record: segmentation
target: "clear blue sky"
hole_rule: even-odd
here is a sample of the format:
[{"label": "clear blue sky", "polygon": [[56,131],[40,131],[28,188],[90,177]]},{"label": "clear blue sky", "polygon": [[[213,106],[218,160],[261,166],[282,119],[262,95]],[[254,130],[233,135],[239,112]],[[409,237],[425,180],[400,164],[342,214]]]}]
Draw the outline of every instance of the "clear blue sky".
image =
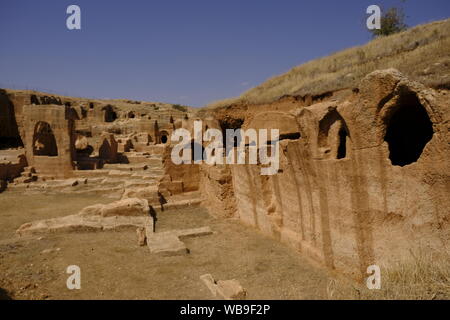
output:
[{"label": "clear blue sky", "polygon": [[[81,97],[118,98],[168,102],[198,106],[214,100],[235,96],[273,76],[285,72],[294,66],[348,47],[363,44],[371,39],[365,27],[366,7],[372,3],[384,7],[403,5],[410,26],[450,17],[450,0],[411,0],[403,1],[351,0],[336,1],[326,0],[303,1],[271,0],[137,0],[122,1],[90,0],[0,0],[0,87],[28,88]],[[66,27],[66,7],[71,4],[80,5],[82,13],[82,31],[69,31]]]}]

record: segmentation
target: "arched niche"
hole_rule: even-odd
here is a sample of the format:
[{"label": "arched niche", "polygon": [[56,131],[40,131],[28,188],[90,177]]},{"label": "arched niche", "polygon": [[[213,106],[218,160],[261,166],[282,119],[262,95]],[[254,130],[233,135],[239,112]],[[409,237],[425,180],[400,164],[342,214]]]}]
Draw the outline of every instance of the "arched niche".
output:
[{"label": "arched niche", "polygon": [[350,134],[344,119],[342,117],[337,110],[333,109],[324,116],[319,122],[319,128],[317,145],[320,159],[342,159],[347,158],[350,139]]},{"label": "arched niche", "polygon": [[51,127],[47,122],[40,121],[36,123],[33,136],[33,154],[36,156],[46,156],[53,157],[58,156],[58,150],[56,141],[55,136]]},{"label": "arched niche", "polygon": [[389,158],[392,164],[398,166],[403,166],[411,164],[417,161],[420,157],[426,145],[432,138],[434,133],[433,129],[433,125],[425,108],[420,102],[417,96],[414,92],[409,92],[403,94],[398,97],[393,105],[386,111],[384,119],[385,129],[384,141],[387,142],[389,150]]}]

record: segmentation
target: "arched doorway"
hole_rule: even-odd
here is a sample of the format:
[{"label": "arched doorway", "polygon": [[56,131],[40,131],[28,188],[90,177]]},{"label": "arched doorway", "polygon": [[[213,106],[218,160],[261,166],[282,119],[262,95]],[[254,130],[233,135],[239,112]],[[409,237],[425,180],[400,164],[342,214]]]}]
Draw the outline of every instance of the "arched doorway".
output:
[{"label": "arched doorway", "polygon": [[425,109],[421,104],[414,92],[400,97],[396,106],[385,121],[387,123],[386,132],[384,139],[389,145],[389,155],[392,165],[403,166],[416,162],[420,157],[426,145],[433,137],[433,128],[432,123]]},{"label": "arched doorway", "polygon": [[321,158],[326,159],[343,159],[347,157],[347,139],[350,137],[348,129],[344,120],[340,114],[335,110],[330,111],[319,123],[318,148]]},{"label": "arched doorway", "polygon": [[160,137],[160,143],[165,144],[167,144],[169,141],[169,133],[166,131],[161,131],[159,135]]},{"label": "arched doorway", "polygon": [[103,107],[104,115],[104,121],[107,122],[113,122],[118,118],[116,113],[111,105],[110,105]]},{"label": "arched doorway", "polygon": [[49,156],[51,157],[58,156],[58,152],[56,140],[50,125],[46,122],[39,121],[36,125],[34,130],[33,141],[33,154],[36,156]]}]

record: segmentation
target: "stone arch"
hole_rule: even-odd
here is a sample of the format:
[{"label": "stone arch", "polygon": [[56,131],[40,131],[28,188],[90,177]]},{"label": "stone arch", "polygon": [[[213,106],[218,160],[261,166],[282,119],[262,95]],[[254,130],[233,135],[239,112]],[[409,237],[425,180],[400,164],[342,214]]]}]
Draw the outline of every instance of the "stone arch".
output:
[{"label": "stone arch", "polygon": [[389,148],[389,155],[392,165],[403,166],[416,162],[420,157],[425,147],[432,138],[434,133],[432,122],[425,108],[421,103],[417,96],[414,92],[409,92],[399,96],[394,103],[386,113],[383,120],[385,127],[385,132],[384,139],[387,143]]},{"label": "stone arch", "polygon": [[102,108],[102,109],[104,113],[104,121],[107,122],[113,122],[118,118],[117,113],[116,113],[111,105],[108,105]]},{"label": "stone arch", "polygon": [[349,131],[345,121],[335,108],[324,116],[319,122],[319,128],[317,145],[320,159],[343,159],[347,157],[348,153],[348,141],[350,137]]},{"label": "stone arch", "polygon": [[101,144],[99,146],[98,152],[99,158],[100,158],[108,163],[112,163],[116,162],[117,158],[118,145],[117,142],[114,137],[114,134],[108,133],[102,133],[100,140]]},{"label": "stone arch", "polygon": [[48,156],[53,157],[58,156],[58,150],[56,141],[55,136],[51,127],[49,123],[41,121],[36,123],[33,136],[33,154],[36,156]]}]

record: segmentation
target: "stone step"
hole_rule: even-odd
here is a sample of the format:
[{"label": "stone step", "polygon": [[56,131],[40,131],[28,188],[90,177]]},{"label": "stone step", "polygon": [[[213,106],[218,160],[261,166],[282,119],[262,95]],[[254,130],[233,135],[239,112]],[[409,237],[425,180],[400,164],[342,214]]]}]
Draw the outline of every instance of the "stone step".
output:
[{"label": "stone step", "polygon": [[101,216],[85,217],[77,215],[34,222],[23,227],[23,230],[18,230],[18,234],[27,233],[31,234],[50,233],[55,233],[89,231],[107,231],[114,230],[135,229],[144,226],[149,217],[133,216],[126,217],[122,216],[102,217]]},{"label": "stone step", "polygon": [[134,173],[131,177],[135,179],[150,180],[159,181],[159,180],[163,175],[164,171],[160,170],[156,171],[157,170],[152,170],[151,172],[145,173]]},{"label": "stone step", "polygon": [[157,169],[164,168],[164,165],[162,161],[152,161],[145,163],[147,165],[148,169]]},{"label": "stone step", "polygon": [[147,164],[143,163],[135,165],[125,164],[105,164],[103,168],[103,170],[112,170],[131,171],[143,171],[148,169],[149,167]]},{"label": "stone step", "polygon": [[16,180],[15,178],[14,183],[9,183],[8,185],[8,189],[11,190],[24,190],[29,188],[32,184],[30,183],[16,183],[17,178]]},{"label": "stone step", "polygon": [[123,179],[111,177],[106,177],[108,178],[105,178],[99,183],[93,186],[100,186],[104,187],[106,186],[110,186],[114,187],[115,186],[120,187],[124,187],[125,183],[125,182]]},{"label": "stone step", "polygon": [[102,177],[99,177],[95,178],[87,178],[87,184],[90,185],[97,185],[102,183],[106,178]]},{"label": "stone step", "polygon": [[197,199],[185,200],[173,201],[175,200],[169,198],[169,201],[161,206],[161,208],[157,208],[156,211],[160,211],[164,210],[165,211],[169,210],[178,209],[177,210],[191,207],[195,207],[200,206],[203,200],[204,199]]},{"label": "stone step", "polygon": [[128,152],[129,154],[144,155],[155,155],[162,156],[164,151],[165,151],[165,146],[145,145],[145,150],[136,150]]},{"label": "stone step", "polygon": [[132,156],[134,157],[129,157],[127,158],[129,163],[132,164],[140,164],[157,165],[162,164],[162,163],[161,159],[154,158],[150,158],[145,156]]},{"label": "stone step", "polygon": [[53,187],[57,188],[72,187],[84,185],[87,185],[89,179],[85,178],[72,178],[70,179],[62,179],[47,181],[45,183],[41,183],[46,185],[51,188]]},{"label": "stone step", "polygon": [[30,176],[22,176],[22,175],[14,179],[14,183],[17,184],[28,184],[34,182],[36,182],[38,179],[37,175],[33,174]]},{"label": "stone step", "polygon": [[85,178],[94,177],[104,177],[108,176],[109,172],[110,171],[104,170],[77,170],[73,172],[73,175],[76,177],[81,177]]},{"label": "stone step", "polygon": [[112,187],[106,187],[102,186],[104,187],[98,187],[88,188],[77,190],[71,191],[71,193],[78,194],[96,194],[109,195],[114,196],[114,193],[118,193],[118,197],[124,190],[124,188],[120,186]]},{"label": "stone step", "polygon": [[149,152],[126,152],[122,153],[123,156],[129,158],[134,158],[139,157],[157,159],[162,160],[163,155],[161,154],[153,154]]},{"label": "stone step", "polygon": [[147,235],[147,245],[151,253],[166,256],[183,255],[189,253],[189,251],[185,244],[182,240],[188,238],[199,237],[209,235],[213,233],[209,227],[201,227],[201,228],[182,230],[175,230],[157,233],[152,233]]},{"label": "stone step", "polygon": [[127,188],[131,186],[133,187],[136,186],[141,186],[143,187],[155,185],[157,184],[157,181],[151,179],[145,180],[141,178],[137,179],[130,179],[110,178],[105,178],[102,182],[97,185],[108,186],[106,185],[114,186],[118,186],[122,187]]},{"label": "stone step", "polygon": [[[44,191],[54,193],[65,193],[88,194],[96,193],[107,194],[111,193],[112,197],[116,191],[117,192],[122,193],[125,188],[125,181],[120,179],[104,178],[91,178],[87,179],[75,178],[60,180],[52,180],[44,182],[23,183],[13,184],[10,185],[11,189],[27,191]],[[153,183],[149,185],[156,185]]]},{"label": "stone step", "polygon": [[128,180],[130,181],[126,181],[124,185],[125,188],[143,188],[152,186],[156,185],[157,181],[147,180],[149,181],[143,180]]},{"label": "stone step", "polygon": [[43,174],[37,173],[38,179],[38,181],[42,181],[42,182],[55,180],[56,178],[55,176],[47,174]]},{"label": "stone step", "polygon": [[125,186],[127,184],[138,184],[153,185],[158,183],[160,177],[157,175],[138,173],[133,173],[135,174],[127,175],[111,175],[105,178],[102,184],[108,184],[112,185],[116,184],[120,184]]},{"label": "stone step", "polygon": [[109,172],[108,170],[108,176],[111,177],[115,177],[126,178],[131,177],[134,173],[131,171],[114,170],[110,170]]},{"label": "stone step", "polygon": [[161,156],[164,154],[166,146],[148,145],[138,145],[137,148],[140,152],[144,152],[149,154],[153,156]]}]

